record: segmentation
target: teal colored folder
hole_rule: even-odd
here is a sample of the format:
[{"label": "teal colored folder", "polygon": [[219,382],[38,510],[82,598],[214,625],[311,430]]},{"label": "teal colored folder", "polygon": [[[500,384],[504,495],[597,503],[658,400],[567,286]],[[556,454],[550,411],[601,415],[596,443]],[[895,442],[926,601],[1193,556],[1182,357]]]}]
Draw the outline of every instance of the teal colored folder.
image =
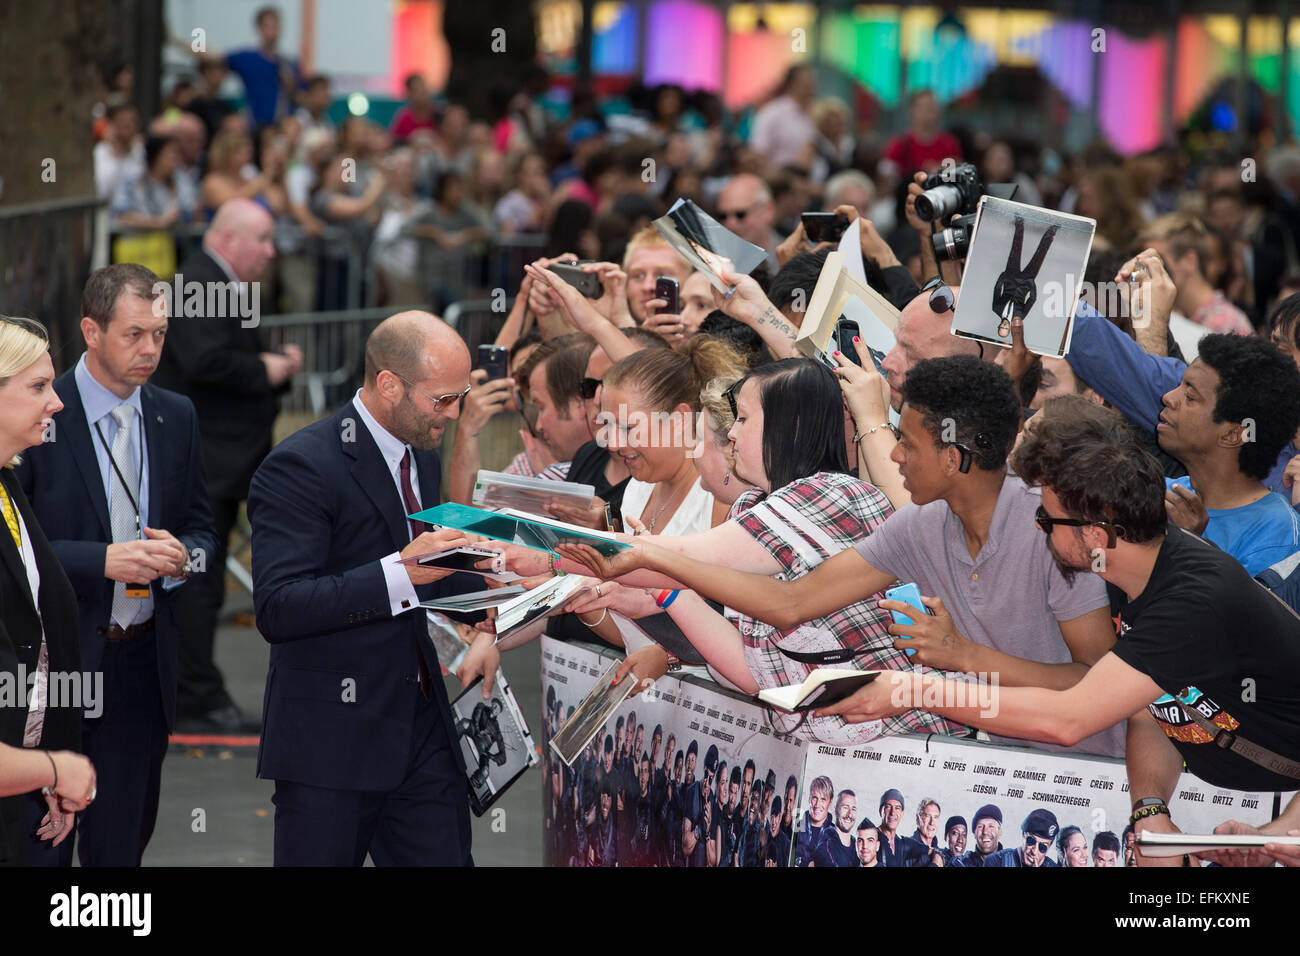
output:
[{"label": "teal colored folder", "polygon": [[408,516],[413,520],[439,525],[485,537],[552,552],[559,543],[585,543],[607,557],[629,548],[628,545],[611,538],[595,535],[573,526],[493,512],[456,503],[448,502]]}]

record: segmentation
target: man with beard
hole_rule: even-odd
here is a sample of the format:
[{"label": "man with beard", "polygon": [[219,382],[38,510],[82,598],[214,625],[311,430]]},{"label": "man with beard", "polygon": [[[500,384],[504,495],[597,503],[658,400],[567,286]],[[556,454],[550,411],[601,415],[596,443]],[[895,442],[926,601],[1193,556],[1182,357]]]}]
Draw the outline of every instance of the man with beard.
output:
[{"label": "man with beard", "polygon": [[454,721],[420,601],[481,588],[478,577],[399,563],[404,558],[469,543],[459,531],[429,531],[408,516],[440,500],[437,447],[469,384],[470,356],[459,334],[433,315],[416,311],[396,314],[378,325],[366,343],[364,385],[337,413],[295,433],[270,452],[253,477],[247,505],[253,538],[253,600],[259,631],[271,646],[257,775],[275,781],[275,862],[286,865],[361,865],[368,852],[376,865],[469,865],[471,832],[464,762],[454,737]]},{"label": "man with beard", "polygon": [[927,865],[929,858],[925,847],[908,837],[901,835],[898,831],[904,812],[904,801],[900,791],[891,788],[882,795],[880,802],[880,853],[882,864],[887,867],[917,867]]},{"label": "man with beard", "polygon": [[840,792],[835,805],[834,826],[824,828],[821,840],[813,853],[811,865],[815,867],[846,867],[859,865],[854,836],[857,806],[855,793],[849,789]]},{"label": "man with beard", "polygon": [[1000,839],[1003,819],[1001,809],[994,805],[985,805],[978,810],[973,819],[975,846],[954,861],[954,865],[964,867],[982,867],[990,856],[1002,850]]},{"label": "man with beard", "polygon": [[960,865],[956,862],[965,852],[968,831],[967,824],[964,818],[960,816],[952,816],[945,822],[944,833],[946,847],[940,849],[940,854],[942,858],[942,865],[947,866]]},{"label": "man with beard", "polygon": [[1056,867],[1057,865],[1049,856],[1053,842],[1060,829],[1055,816],[1048,810],[1040,808],[1031,812],[1025,819],[1022,825],[1023,846],[1004,849],[990,855],[983,863],[983,867]]},{"label": "man with beard", "polygon": [[876,867],[884,865],[879,860],[880,834],[879,828],[868,819],[864,818],[858,826],[856,837],[856,858],[860,867]]},{"label": "man with beard", "polygon": [[[651,545],[644,547],[642,564],[746,616],[784,630],[871,597],[897,580],[916,583],[931,614],[915,615],[913,625],[889,624],[895,648],[912,652],[911,664],[970,673],[997,673],[1000,687],[1072,689],[1116,643],[1104,583],[1084,575],[1068,582],[1033,523],[1044,494],[1007,471],[1007,460],[1023,417],[1016,387],[1001,367],[969,355],[919,361],[903,381],[904,402],[898,443],[891,453],[915,505],[895,512],[864,539],[789,582],[692,559]],[[817,716],[843,715],[858,723],[864,701],[882,709],[898,672],[886,672],[892,679],[875,681]],[[1049,741],[1043,746],[1116,757],[1123,753],[1123,726],[1108,725],[1064,748]],[[885,599],[880,608],[907,614],[911,605]]]},{"label": "man with beard", "polygon": [[805,867],[811,864],[814,850],[822,838],[824,828],[830,825],[828,819],[833,792],[833,784],[829,777],[823,776],[816,777],[811,783],[809,789],[809,808],[805,813],[800,830],[795,841],[794,866]]},{"label": "man with beard", "polygon": [[790,838],[782,824],[784,817],[784,809],[781,796],[776,796],[773,800],[767,825],[768,838],[764,858],[764,867],[785,867],[789,866],[790,846]]}]

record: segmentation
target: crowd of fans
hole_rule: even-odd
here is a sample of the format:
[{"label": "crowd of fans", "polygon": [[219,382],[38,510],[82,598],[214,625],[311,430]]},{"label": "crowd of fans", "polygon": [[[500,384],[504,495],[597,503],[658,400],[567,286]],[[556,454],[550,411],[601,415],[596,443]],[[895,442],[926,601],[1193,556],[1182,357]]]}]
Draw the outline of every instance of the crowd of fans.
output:
[{"label": "crowd of fans", "polygon": [[[329,78],[302,75],[278,52],[279,14],[258,13],[259,49],[198,56],[199,80],[178,82],[144,136],[119,74],[106,98],[95,156],[95,185],[124,230],[273,220],[280,309],[337,307],[358,248],[373,261],[377,301],[440,308],[462,291],[463,259],[521,235],[536,236],[538,257],[503,280],[515,298],[495,343],[510,352],[507,377],[472,372],[449,456],[449,497],[467,504],[482,457],[477,436],[503,410],[520,411],[524,422],[508,471],[594,486],[591,508],[552,507],[552,518],[628,534],[635,547],[611,559],[579,546],[507,551],[509,569],[529,578],[567,571],[593,579],[549,633],[605,640],[628,651],[623,670],[646,680],[683,668],[747,693],[800,680],[816,667],[833,662],[934,677],[995,671],[1007,687],[997,723],[942,704],[887,707],[869,694],[780,727],[816,740],[862,740],[897,731],[976,732],[1128,758],[1132,796],[1171,799],[1171,754],[1221,787],[1295,790],[1300,622],[1252,578],[1298,606],[1300,373],[1300,148],[1280,145],[1262,156],[1188,155],[1173,147],[1126,159],[1100,144],[1074,156],[946,123],[933,93],[911,94],[907,130],[891,139],[859,126],[843,102],[819,97],[814,69],[797,65],[753,115],[728,116],[715,96],[665,86],[631,93],[631,111],[607,115],[595,99],[577,93],[563,123],[547,116],[532,90],[495,95],[490,117],[435,98],[419,75],[407,80],[407,101],[387,130],[359,115],[331,123]],[[1097,227],[1068,355],[1040,360],[1022,348],[986,349],[949,333],[962,263],[936,261],[929,224],[914,209],[922,181],[950,161],[974,163],[985,182],[1017,183],[1017,199],[1096,219]],[[581,862],[673,862],[698,844],[677,800],[672,751],[642,753],[641,730],[596,742],[574,770],[550,766],[548,821],[558,856]],[[792,348],[830,244],[809,243],[799,214],[831,210],[858,222],[867,281],[901,311],[895,347],[876,368],[864,349],[829,369]],[[691,199],[767,256],[724,297],[649,225],[676,199]],[[732,769],[730,803],[701,817],[758,829],[760,854],[790,828],[790,792],[778,795]],[[933,615],[905,629],[879,594],[894,581],[917,582]],[[1214,760],[1194,710],[1281,760],[1268,767],[1219,741]],[[659,417],[701,425],[666,443],[626,423]],[[465,632],[473,644],[462,672],[492,674],[500,649]],[[227,68],[240,75],[248,108],[237,111],[219,98]],[[596,280],[590,296],[549,268],[564,260]],[[1079,702],[1091,679],[1114,689],[1105,709]],[[1147,308],[1134,322],[1126,291],[1141,285]],[[657,291],[665,276],[679,283],[677,311]],[[1262,686],[1244,709],[1234,702],[1246,677]],[[744,860],[735,836],[721,835],[722,859]],[[1168,807],[1142,815],[1137,829],[1159,827]],[[851,853],[847,838],[815,852]]]}]

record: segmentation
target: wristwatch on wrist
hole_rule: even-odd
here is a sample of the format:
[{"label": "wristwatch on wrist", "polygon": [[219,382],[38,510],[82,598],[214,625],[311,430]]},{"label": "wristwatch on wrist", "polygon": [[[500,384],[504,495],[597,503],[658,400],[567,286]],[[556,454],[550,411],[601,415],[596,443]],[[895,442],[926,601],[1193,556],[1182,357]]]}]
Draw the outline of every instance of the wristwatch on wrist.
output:
[{"label": "wristwatch on wrist", "polygon": [[192,564],[191,557],[188,551],[186,551],[185,562],[183,567],[179,575],[177,575],[178,580],[185,581],[192,573]]}]

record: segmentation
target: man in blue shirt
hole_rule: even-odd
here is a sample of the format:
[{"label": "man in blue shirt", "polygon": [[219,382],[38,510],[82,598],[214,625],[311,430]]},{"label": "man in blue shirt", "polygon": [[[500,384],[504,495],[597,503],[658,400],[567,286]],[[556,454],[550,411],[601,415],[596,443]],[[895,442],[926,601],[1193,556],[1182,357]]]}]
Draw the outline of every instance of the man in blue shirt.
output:
[{"label": "man in blue shirt", "polygon": [[1300,519],[1288,501],[1262,484],[1283,448],[1300,425],[1300,370],[1274,347],[1261,339],[1215,334],[1201,339],[1199,357],[1183,371],[1181,384],[1164,395],[1156,431],[1161,447],[1188,466],[1187,479],[1166,479],[1166,509],[1172,522],[1208,539],[1241,562],[1253,576],[1300,549]]},{"label": "man in blue shirt", "polygon": [[172,38],[169,42],[186,52],[194,53],[205,63],[221,61],[242,80],[254,130],[273,124],[292,109],[297,91],[301,86],[301,77],[297,62],[280,54],[277,49],[281,33],[281,18],[277,8],[268,6],[259,9],[253,19],[259,36],[259,47],[233,51],[223,55],[194,49],[186,39]]},{"label": "man in blue shirt", "polygon": [[[1146,431],[1154,433],[1163,407],[1163,396],[1179,386],[1187,365],[1180,359],[1148,354],[1128,335],[1084,302],[1080,302],[1075,314],[1070,350],[1066,357],[1073,371],[1127,418]],[[1271,320],[1271,342],[1283,356],[1294,363],[1300,355],[1300,293],[1286,299],[1276,307]],[[1283,444],[1261,481],[1267,489],[1288,496],[1290,492],[1282,480],[1287,464],[1299,452],[1292,434]]]}]

